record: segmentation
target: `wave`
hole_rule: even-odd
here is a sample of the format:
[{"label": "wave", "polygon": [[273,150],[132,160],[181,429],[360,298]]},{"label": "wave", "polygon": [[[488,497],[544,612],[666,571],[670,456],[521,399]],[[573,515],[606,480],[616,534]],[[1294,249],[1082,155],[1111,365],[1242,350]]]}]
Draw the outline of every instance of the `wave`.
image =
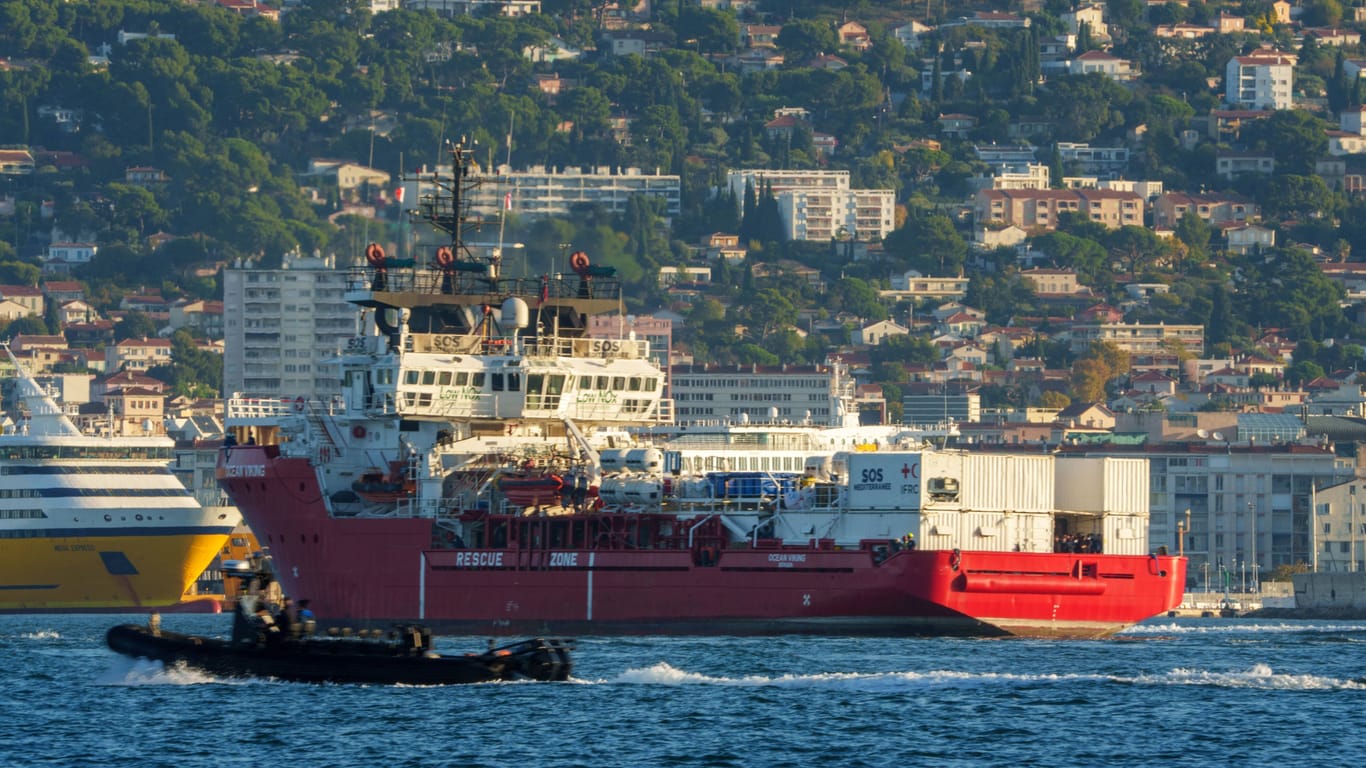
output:
[{"label": "wave", "polygon": [[1366,634],[1366,622],[1344,623],[1282,622],[1251,622],[1234,619],[1207,619],[1197,623],[1180,623],[1172,622],[1139,624],[1122,631],[1117,637],[1140,635],[1254,634],[1314,634],[1337,633]]},{"label": "wave", "polygon": [[119,657],[112,663],[110,668],[95,682],[99,685],[112,686],[172,685],[226,684],[231,685],[239,685],[260,682],[247,679],[221,678],[178,664],[167,666],[159,661]]},{"label": "wave", "polygon": [[614,678],[597,680],[574,679],[579,684],[654,685],[685,686],[693,685],[873,691],[938,688],[1029,687],[1040,685],[1066,685],[1078,683],[1108,683],[1141,686],[1201,685],[1224,688],[1275,690],[1366,690],[1366,679],[1341,679],[1309,674],[1278,674],[1263,663],[1241,671],[1219,671],[1176,668],[1166,672],[1125,675],[1094,673],[1025,674],[944,670],[868,673],[829,672],[772,676],[750,675],[734,677],[710,675],[678,669],[667,663],[662,662],[648,667],[629,669]]},{"label": "wave", "polygon": [[26,640],[55,640],[63,638],[61,633],[55,630],[40,630],[36,631],[19,633],[19,637]]},{"label": "wave", "polygon": [[1216,671],[1178,668],[1159,675],[1146,675],[1134,677],[1131,681],[1137,684],[1195,685],[1242,689],[1311,691],[1316,690],[1366,690],[1366,679],[1346,680],[1310,674],[1287,674],[1274,672],[1270,666],[1265,664],[1255,664],[1250,669],[1239,671]]}]

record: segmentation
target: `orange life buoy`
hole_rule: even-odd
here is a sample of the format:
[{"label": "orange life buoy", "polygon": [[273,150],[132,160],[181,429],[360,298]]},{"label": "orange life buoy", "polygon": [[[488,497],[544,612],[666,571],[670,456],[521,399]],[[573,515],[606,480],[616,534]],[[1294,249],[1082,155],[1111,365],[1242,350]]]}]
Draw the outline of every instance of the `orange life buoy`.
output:
[{"label": "orange life buoy", "polygon": [[570,257],[570,264],[575,272],[583,272],[589,267],[590,263],[589,259],[586,253],[582,251],[574,251]]},{"label": "orange life buoy", "polygon": [[443,246],[437,249],[436,256],[437,263],[442,267],[448,267],[453,263],[454,259],[452,250],[449,247]]},{"label": "orange life buoy", "polygon": [[351,432],[354,438],[361,439],[365,437],[367,433],[367,431],[365,427],[361,425],[355,425]]},{"label": "orange life buoy", "polygon": [[302,396],[298,396],[294,401],[294,410],[297,412],[303,412],[305,409],[305,401]]},{"label": "orange life buoy", "polygon": [[385,254],[383,248],[377,243],[370,243],[366,249],[366,255],[367,259],[371,265],[378,266],[382,265],[385,258]]}]

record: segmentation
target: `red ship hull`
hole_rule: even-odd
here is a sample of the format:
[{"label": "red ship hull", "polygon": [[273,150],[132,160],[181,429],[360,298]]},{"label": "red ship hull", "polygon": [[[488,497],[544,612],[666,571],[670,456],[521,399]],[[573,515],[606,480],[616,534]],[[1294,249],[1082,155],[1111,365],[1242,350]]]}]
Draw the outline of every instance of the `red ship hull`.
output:
[{"label": "red ship hull", "polygon": [[891,635],[935,634],[1103,637],[1176,607],[1182,600],[1186,561],[1180,557],[978,551],[898,551],[884,557],[872,551],[818,546],[724,549],[701,562],[687,549],[442,548],[434,540],[431,520],[408,518],[336,518],[329,516],[313,470],[306,460],[278,458],[270,447],[236,447],[220,463],[220,480],[263,545],[270,547],[285,592],[308,600],[324,623],[357,625],[420,621],[441,632],[589,634],[772,634],[781,633]]}]

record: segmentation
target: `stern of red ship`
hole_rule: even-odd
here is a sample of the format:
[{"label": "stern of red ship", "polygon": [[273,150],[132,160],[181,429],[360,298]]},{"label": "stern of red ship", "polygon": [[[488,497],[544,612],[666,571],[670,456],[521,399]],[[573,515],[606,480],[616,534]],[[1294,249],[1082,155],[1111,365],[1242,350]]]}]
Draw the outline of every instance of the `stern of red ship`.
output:
[{"label": "stern of red ship", "polygon": [[1163,555],[1133,556],[1106,554],[994,552],[989,551],[947,552],[947,564],[953,573],[943,590],[927,598],[994,628],[1004,635],[1068,638],[1105,638],[1151,617],[1163,614],[1181,603],[1186,575],[1186,558]]}]

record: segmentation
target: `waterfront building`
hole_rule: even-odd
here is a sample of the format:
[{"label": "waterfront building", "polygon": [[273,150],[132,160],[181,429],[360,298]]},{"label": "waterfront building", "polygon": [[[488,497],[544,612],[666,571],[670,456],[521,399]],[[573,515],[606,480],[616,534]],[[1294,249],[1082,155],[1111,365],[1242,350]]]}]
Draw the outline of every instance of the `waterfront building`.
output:
[{"label": "waterfront building", "polygon": [[767,188],[775,197],[787,236],[791,240],[825,241],[845,237],[857,240],[880,240],[894,229],[895,190],[851,189],[849,171],[744,169],[727,171],[727,188],[742,211],[747,188],[757,191]]},{"label": "waterfront building", "polygon": [[1349,480],[1317,489],[1311,526],[1311,535],[1314,549],[1313,570],[1327,572],[1366,572],[1366,482],[1361,478],[1353,478]]},{"label": "waterfront building", "polygon": [[747,423],[806,424],[831,427],[850,426],[857,423],[857,411],[853,406],[856,384],[843,363],[822,365],[743,366],[697,365],[674,366],[671,372],[671,390],[675,404],[675,417],[678,425],[728,423],[736,424]]},{"label": "waterfront building", "polygon": [[[470,190],[468,201],[472,213],[490,216],[506,210],[526,218],[540,218],[570,215],[576,206],[590,204],[602,206],[613,214],[625,213],[629,199],[637,195],[651,195],[663,199],[665,217],[677,216],[681,210],[681,181],[678,175],[646,172],[639,168],[585,167],[549,168],[536,164],[522,171],[513,171],[510,166],[502,165],[492,174],[480,174],[484,183]],[[414,209],[423,195],[430,195],[432,191],[427,185],[411,179],[405,179],[403,201],[407,208]],[[419,172],[424,176],[430,176],[429,169]],[[449,172],[438,167],[437,173]]]},{"label": "waterfront building", "polygon": [[329,399],[341,391],[340,369],[325,363],[359,331],[359,314],[355,306],[345,301],[346,271],[336,268],[334,257],[309,257],[287,253],[280,269],[262,269],[241,260],[224,271],[224,393],[261,397],[297,397]]}]

